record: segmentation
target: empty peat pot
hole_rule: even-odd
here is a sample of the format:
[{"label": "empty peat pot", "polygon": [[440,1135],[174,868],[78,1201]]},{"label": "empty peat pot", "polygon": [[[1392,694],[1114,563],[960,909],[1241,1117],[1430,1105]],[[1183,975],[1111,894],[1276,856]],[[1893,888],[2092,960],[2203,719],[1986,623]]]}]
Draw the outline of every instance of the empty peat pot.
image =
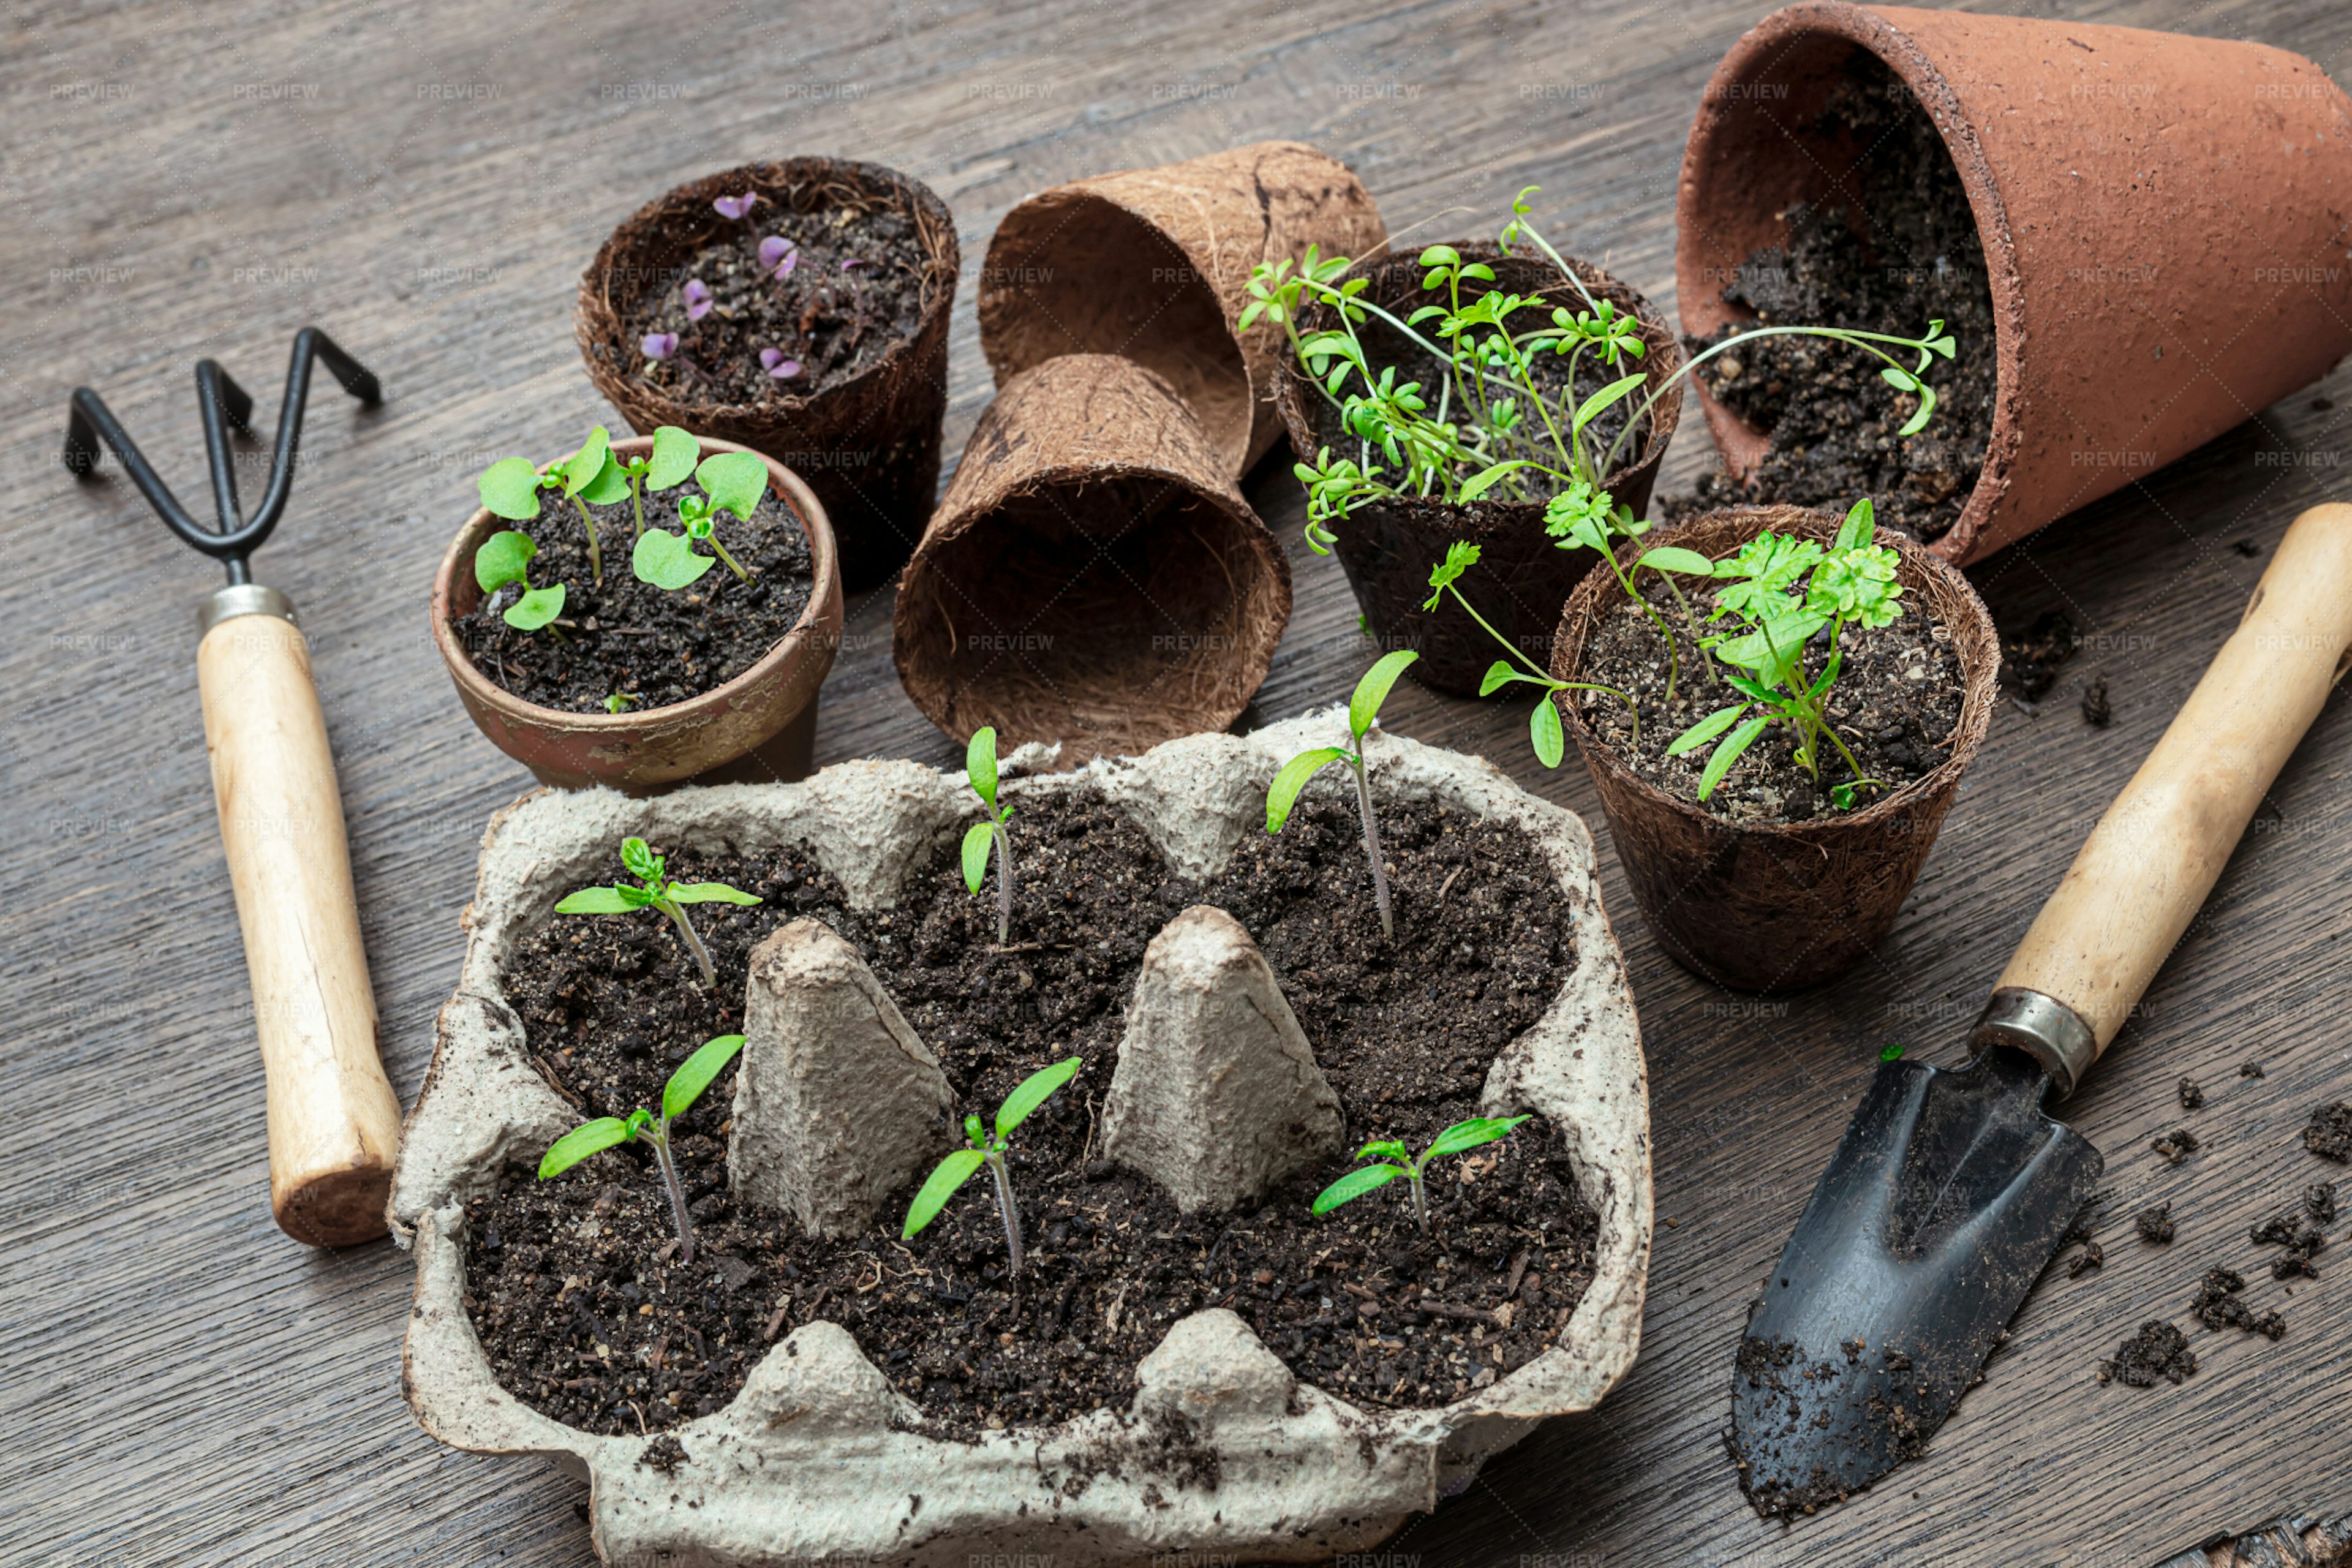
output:
[{"label": "empty peat pot", "polygon": [[[822,156],[743,164],[678,186],[629,216],[607,238],[580,281],[575,334],[592,382],[640,435],[667,424],[740,443],[800,474],[823,502],[840,546],[842,586],[850,593],[878,586],[899,569],[919,538],[936,492],[946,392],[948,322],[961,258],[950,211],[926,185],[883,166]],[[802,395],[783,381],[755,401],[689,395],[697,377],[689,367],[674,387],[654,384],[640,335],[631,331],[656,297],[678,293],[698,254],[746,224],[755,232],[800,227],[827,214],[898,216],[915,269],[918,321],[886,351],[851,374]],[[829,316],[855,310],[856,269],[835,265],[824,274]],[[712,202],[749,193],[761,198],[743,220],[723,217]]]},{"label": "empty peat pot", "polygon": [[[788,634],[746,671],[685,701],[618,713],[567,711],[526,701],[487,677],[471,659],[453,623],[474,612],[484,597],[474,571],[474,554],[492,534],[518,525],[479,508],[458,531],[438,571],[431,607],[434,639],[468,713],[488,739],[551,787],[576,789],[602,784],[636,795],[687,782],[764,782],[804,778],[811,767],[820,689],[841,643],[844,610],[834,538],[822,502],[796,475],[769,458],[770,487],[803,524],[811,553],[812,587],[809,602]],[[542,521],[525,528],[577,526],[577,517],[551,494],[542,499]],[[613,540],[606,574],[630,572],[628,538],[625,531]],[[614,440],[611,450],[623,460],[650,453],[650,436]],[[746,449],[730,442],[701,437],[702,456]]]},{"label": "empty peat pot", "polygon": [[[965,779],[898,760],[843,763],[794,784],[687,790],[640,801],[603,791],[530,795],[497,816],[485,837],[460,980],[438,1018],[434,1062],[409,1121],[390,1206],[396,1236],[415,1251],[416,1294],[404,1330],[402,1389],[418,1423],[437,1440],[473,1453],[547,1455],[588,1479],[590,1538],[604,1563],[759,1568],[825,1560],[961,1567],[982,1555],[1036,1551],[1064,1568],[1129,1566],[1177,1547],[1239,1561],[1315,1561],[1370,1547],[1472,1482],[1482,1464],[1544,1423],[1594,1408],[1632,1366],[1640,1339],[1653,1208],[1645,1073],[1633,998],[1598,890],[1591,836],[1572,813],[1527,794],[1486,762],[1377,732],[1369,741],[1381,793],[1519,829],[1572,922],[1572,958],[1545,977],[1550,994],[1532,1025],[1474,1064],[1484,1112],[1540,1111],[1559,1132],[1556,1156],[1595,1215],[1589,1284],[1540,1352],[1440,1403],[1364,1408],[1319,1385],[1263,1342],[1242,1310],[1214,1305],[1166,1321],[1118,1401],[1054,1423],[942,1424],[905,1392],[902,1360],[852,1332],[865,1314],[755,1268],[728,1287],[754,1327],[792,1291],[741,1386],[669,1423],[656,1442],[632,1425],[608,1436],[562,1422],[500,1384],[468,1296],[468,1264],[511,1244],[468,1212],[507,1182],[529,1183],[541,1152],[582,1118],[541,1073],[508,987],[518,960],[564,892],[610,876],[614,844],[632,833],[677,853],[809,853],[858,910],[900,908],[908,879],[940,863],[979,810]],[[904,1205],[918,1173],[955,1142],[949,1115],[927,1113],[946,1086],[929,1049],[846,942],[779,908],[747,985],[744,1067],[712,1094],[731,1094],[726,1179],[744,1200],[815,1235],[814,1215],[774,1201],[790,1191],[859,1205],[866,1226]],[[1105,1132],[1120,1163],[1188,1182],[1247,1169],[1314,1132],[1295,1125],[1254,1142],[1264,1115],[1212,1116],[1222,1085],[1297,1083],[1297,1051],[1322,1082],[1303,1034],[1279,1047],[1270,1016],[1290,1014],[1263,958],[1242,994],[1194,967],[1158,970],[1194,979],[1147,994],[1148,955],[1129,996],[1105,1124],[1119,1123],[1122,1083],[1165,1113],[1139,1127],[1179,1130],[1172,1142]],[[1135,824],[1177,876],[1213,879],[1264,826],[1264,790],[1284,759],[1345,732],[1342,713],[1328,710],[1244,736],[1194,735],[1132,758],[1024,782],[1042,795],[1087,793]],[[834,1046],[793,1057],[810,1070],[763,1078],[757,1057],[793,1027],[814,1040],[862,1027],[876,1071],[838,1073]],[[1130,1047],[1147,1060],[1189,1042],[1205,1047],[1197,1070],[1135,1082],[1120,1077]],[[1250,942],[1232,917],[1194,909],[1164,927],[1155,949],[1206,921]],[[813,1187],[790,1148],[842,1177]]]},{"label": "empty peat pot", "polygon": [[1385,243],[1386,230],[1372,197],[1343,163],[1304,143],[1269,141],[1158,167],[1093,176],[1033,195],[1005,215],[992,240],[976,294],[982,346],[1000,385],[1051,356],[1113,353],[1135,360],[1163,376],[1190,405],[1230,474],[1239,477],[1271,447],[1280,431],[1271,403],[1278,364],[1289,353],[1281,325],[1263,318],[1245,331],[1236,327],[1256,265],[1301,258],[1311,244],[1324,256],[1364,257]]},{"label": "empty peat pot", "polygon": [[[1677,195],[1676,280],[1684,330],[1706,337],[1738,316],[1720,297],[1729,270],[1789,238],[1791,207],[1844,208],[1857,228],[1869,223],[1848,174],[1864,150],[1823,123],[1823,111],[1858,53],[1884,61],[1927,113],[1958,170],[1983,245],[1998,342],[1959,348],[1999,354],[1993,424],[1979,479],[1955,524],[1931,546],[1945,560],[1971,563],[2179,457],[2320,376],[2352,348],[2352,272],[2345,237],[2352,217],[2352,102],[2312,60],[2265,45],[2065,21],[1812,0],[1775,12],[1737,42],[1711,78],[1686,146]],[[1744,477],[1767,447],[1766,439],[1699,390],[1698,401],[1731,472]],[[1853,324],[1909,333],[1926,321]]]},{"label": "empty peat pot", "polygon": [[936,725],[960,741],[992,724],[1004,748],[1029,742],[1061,742],[1063,765],[1139,751],[1179,736],[1231,725],[1262,683],[1292,609],[1289,563],[1171,384],[1154,372],[1121,356],[1073,353],[1048,360],[1010,380],[983,415],[898,593],[893,626],[895,658],[906,693]]},{"label": "empty peat pot", "polygon": [[[1430,573],[1455,540],[1479,544],[1482,561],[1460,587],[1479,611],[1534,664],[1546,659],[1567,597],[1594,562],[1590,552],[1562,551],[1546,531],[1543,502],[1480,499],[1465,506],[1431,499],[1364,503],[1332,525],[1337,552],[1374,638],[1384,651],[1411,648],[1421,656],[1408,671],[1420,684],[1454,696],[1477,696],[1484,673],[1503,655],[1493,639],[1450,599],[1426,610]],[[1628,412],[1677,375],[1685,364],[1679,341],[1661,314],[1631,286],[1578,258],[1569,258],[1586,290],[1637,319],[1646,349],[1644,384],[1618,406]],[[1277,404],[1297,460],[1313,463],[1325,448],[1347,457],[1361,443],[1344,430],[1339,406],[1292,358],[1284,363]],[[1642,516],[1679,418],[1683,387],[1678,381],[1659,401],[1601,488]],[[1547,306],[1534,316],[1549,325],[1550,305],[1587,311],[1584,296],[1547,260],[1503,253],[1489,245],[1456,244],[1465,262],[1484,262],[1496,272],[1492,288],[1542,298]],[[1396,367],[1400,383],[1417,380],[1431,395],[1444,373],[1440,362],[1375,317],[1357,326],[1375,369]],[[1361,264],[1347,276],[1370,276],[1365,296],[1403,320],[1429,300],[1421,286],[1425,268],[1409,256]],[[1301,312],[1301,334],[1337,325],[1328,305]],[[1591,374],[1580,384],[1588,394],[1617,377],[1613,371]],[[1486,292],[1473,284],[1463,290],[1467,303]]]},{"label": "empty peat pot", "polygon": [[[1757,992],[1790,990],[1830,979],[1874,950],[1891,927],[1931,849],[1965,772],[1985,739],[1997,693],[2000,647],[1990,614],[1958,571],[1899,533],[1882,530],[1877,540],[1898,550],[1906,604],[1924,605],[1948,629],[1965,694],[1953,732],[1937,742],[1948,755],[1934,770],[1864,807],[1793,822],[1733,824],[1644,780],[1593,732],[1570,692],[1554,696],[1599,792],[1616,849],[1642,914],[1668,953],[1691,972],[1723,985]],[[1832,543],[1842,521],[1832,514],[1777,505],[1712,511],[1643,538],[1642,550],[1678,545],[1720,560],[1765,531]],[[1587,641],[1601,616],[1626,602],[1614,574],[1595,570],[1570,597],[1550,658],[1554,679],[1581,681]]]}]

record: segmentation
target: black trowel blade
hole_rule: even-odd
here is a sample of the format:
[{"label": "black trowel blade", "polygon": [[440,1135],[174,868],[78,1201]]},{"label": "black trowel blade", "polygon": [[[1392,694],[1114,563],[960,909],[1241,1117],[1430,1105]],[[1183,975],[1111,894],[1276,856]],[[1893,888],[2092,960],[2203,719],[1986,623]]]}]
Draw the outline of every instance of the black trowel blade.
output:
[{"label": "black trowel blade", "polygon": [[1752,1313],[1735,1367],[1732,1445],[1749,1501],[1767,1517],[1802,1512],[1860,1489],[1921,1450],[1976,1378],[1986,1356],[2065,1237],[2104,1169],[2097,1149],[2041,1110],[2049,1079],[2026,1055],[1994,1046],[1962,1070],[1941,1070],[1902,1060],[1882,1063]]}]

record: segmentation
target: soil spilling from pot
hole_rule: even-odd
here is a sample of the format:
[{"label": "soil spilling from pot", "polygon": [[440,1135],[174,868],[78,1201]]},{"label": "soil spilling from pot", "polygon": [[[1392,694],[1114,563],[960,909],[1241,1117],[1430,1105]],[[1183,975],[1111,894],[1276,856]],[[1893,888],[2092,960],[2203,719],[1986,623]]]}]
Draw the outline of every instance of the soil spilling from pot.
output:
[{"label": "soil spilling from pot", "polygon": [[[679,267],[679,286],[646,294],[624,323],[631,343],[655,333],[677,333],[676,352],[643,366],[642,378],[687,405],[754,405],[787,398],[806,398],[864,372],[919,329],[926,258],[911,218],[898,209],[828,206],[803,214],[762,202],[733,231],[698,250]],[[787,243],[779,259],[762,265],[761,243],[774,237]],[[704,296],[688,290],[697,281],[707,293],[708,309],[697,319],[690,314]]]},{"label": "soil spilling from pot", "polygon": [[[572,503],[542,495],[540,518],[517,525],[539,545],[529,575],[531,585],[566,584],[564,612],[551,627],[525,633],[504,623],[502,613],[521,593],[518,585],[504,587],[455,623],[455,630],[476,668],[511,694],[542,707],[574,712],[638,711],[687,700],[743,674],[796,626],[814,593],[814,562],[804,526],[784,501],[770,490],[747,522],[720,512],[715,536],[751,576],[742,582],[721,562],[683,591],[667,591],[637,579],[630,566],[636,529],[630,501],[586,508],[596,523],[604,570],[601,586],[591,580],[586,531]],[[646,526],[678,533],[680,488],[645,497]]]},{"label": "soil spilling from pot", "polygon": [[[1578,1190],[1559,1131],[1538,1118],[1508,1139],[1431,1169],[1432,1233],[1419,1233],[1402,1182],[1318,1218],[1308,1205],[1370,1136],[1415,1143],[1475,1111],[1487,1064],[1543,1013],[1573,957],[1570,912],[1540,855],[1521,831],[1418,802],[1382,805],[1400,942],[1381,941],[1350,795],[1328,781],[1311,790],[1280,837],[1247,836],[1224,874],[1205,887],[1179,879],[1123,814],[1094,795],[1018,797],[1014,940],[995,948],[993,889],[967,893],[950,849],[912,879],[891,910],[856,912],[804,847],[741,858],[672,853],[674,877],[731,881],[768,902],[694,910],[721,978],[707,994],[657,915],[560,919],[520,946],[505,982],[541,1070],[588,1118],[655,1103],[667,1073],[708,1037],[740,1028],[747,953],[768,931],[802,914],[823,919],[861,952],[937,1055],[964,1109],[984,1112],[1033,1069],[1076,1053],[1087,1066],[1020,1129],[1011,1160],[1030,1260],[1009,1282],[1001,1223],[984,1181],[974,1181],[915,1239],[901,1242],[902,1192],[866,1237],[812,1242],[786,1217],[734,1205],[724,1163],[732,1066],[681,1122],[677,1147],[697,1233],[695,1263],[680,1266],[658,1177],[627,1147],[542,1185],[522,1169],[469,1208],[467,1307],[500,1383],[543,1414],[595,1433],[651,1432],[719,1408],[777,1339],[814,1321],[838,1321],[942,1434],[1053,1422],[1132,1400],[1137,1365],[1179,1318],[1213,1306],[1234,1310],[1304,1379],[1362,1406],[1439,1405],[1510,1373],[1551,1345],[1590,1283],[1597,1218]],[[1182,1216],[1163,1189],[1100,1158],[1099,1115],[1144,947],[1182,908],[1205,901],[1231,910],[1261,945],[1345,1110],[1349,1147],[1282,1184],[1254,1212]],[[1204,1459],[1170,1434],[1171,1463]]]},{"label": "soil spilling from pot", "polygon": [[1874,499],[1879,521],[1925,541],[1939,537],[1956,522],[1979,479],[1993,422],[1997,364],[1993,309],[1980,239],[1960,177],[1927,114],[1884,63],[1860,50],[1823,111],[1823,128],[1843,132],[1864,153],[1847,179],[1860,193],[1860,211],[1798,205],[1788,214],[1788,243],[1750,254],[1720,297],[1755,319],[1685,342],[1691,355],[1757,326],[1824,325],[1920,337],[1935,319],[1957,340],[1957,358],[1937,361],[1928,379],[1939,399],[1931,424],[1911,438],[1897,435],[1917,405],[1880,380],[1882,363],[1844,343],[1796,336],[1776,337],[1711,358],[1693,373],[1710,395],[1772,444],[1746,485],[1717,473],[1667,508],[1670,517],[1749,501],[1844,507],[1864,495]]},{"label": "soil spilling from pot", "polygon": [[[1575,694],[1585,723],[1643,780],[1725,820],[1745,824],[1803,821],[1836,810],[1830,791],[1856,776],[1834,746],[1824,741],[1818,779],[1795,761],[1795,735],[1777,721],[1750,746],[1703,803],[1696,795],[1714,743],[1669,757],[1668,744],[1699,720],[1742,699],[1707,674],[1684,611],[1654,572],[1641,581],[1645,601],[1673,633],[1680,670],[1671,668],[1657,623],[1622,600],[1594,622],[1578,679],[1628,692],[1639,706],[1638,741],[1631,710],[1616,696],[1592,690]],[[1965,684],[1949,630],[1912,594],[1905,595],[1897,619],[1881,629],[1849,625],[1840,635],[1841,668],[1827,705],[1829,716],[1862,769],[1855,809],[1923,777],[1942,763],[1964,706]],[[1704,591],[1689,595],[1691,613],[1704,628],[1715,597]],[[1827,652],[1825,631],[1806,656],[1805,668],[1818,678]],[[1673,701],[1665,700],[1670,675],[1675,676]]]}]

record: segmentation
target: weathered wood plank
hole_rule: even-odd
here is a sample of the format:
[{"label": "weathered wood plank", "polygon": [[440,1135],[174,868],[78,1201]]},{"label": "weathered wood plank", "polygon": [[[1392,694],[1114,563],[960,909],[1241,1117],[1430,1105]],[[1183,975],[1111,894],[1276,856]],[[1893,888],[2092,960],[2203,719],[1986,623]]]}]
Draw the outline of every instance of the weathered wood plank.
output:
[{"label": "weathered wood plank", "polygon": [[[215,574],[166,536],[119,477],[78,488],[55,465],[66,391],[97,384],[191,502],[204,493],[188,365],[216,354],[268,405],[294,329],[320,323],[383,374],[391,400],[373,416],[318,389],[293,508],[258,571],[302,605],[337,750],[392,1078],[413,1095],[461,951],[457,923],[483,820],[526,782],[461,716],[424,630],[424,589],[484,463],[559,444],[604,411],[577,369],[568,320],[576,271],[618,216],[679,177],[740,159],[812,149],[869,155],[929,181],[956,208],[968,271],[951,339],[950,459],[989,395],[968,289],[995,221],[1019,196],[1062,179],[1276,135],[1314,140],[1358,167],[1396,226],[1432,238],[1488,230],[1511,191],[1533,182],[1559,238],[1670,303],[1673,179],[1699,83],[1761,4],[1381,3],[801,6],[248,4],[199,8],[119,0],[23,6],[12,17],[0,282],[9,636],[0,639],[0,781],[27,892],[0,912],[0,1081],[26,1130],[0,1183],[14,1247],[0,1283],[1,1560],[31,1563],[584,1563],[580,1486],[544,1466],[448,1454],[414,1429],[396,1390],[408,1261],[389,1244],[319,1256],[269,1224],[249,1005],[200,742],[189,617]],[[1593,820],[1647,1032],[1662,1214],[1643,1359],[1597,1414],[1551,1426],[1396,1543],[1402,1568],[1443,1563],[2138,1563],[2284,1510],[2352,1506],[2343,1393],[2352,1376],[2352,1300],[2330,1264],[2289,1293],[2261,1271],[2244,1230],[2324,1175],[2294,1137],[2312,1103],[2347,1094],[2347,709],[2331,703],[2146,1007],[2068,1113],[2110,1156],[2105,1269],[2044,1282],[1930,1459],[1874,1496],[1784,1531],[1747,1514],[1718,1443],[1742,1316],[1887,1038],[1948,1062],[1985,987],[2093,821],[2193,683],[2263,565],[2227,543],[2273,542],[2298,507],[2339,491],[2352,374],[2297,399],[1973,573],[2006,625],[2062,605],[2093,639],[2036,717],[2005,709],[1902,923],[1872,965],[1822,991],[1767,1004],[1711,990],[1667,963],[1634,917],[1580,771],[1545,775],[1526,752],[1522,711],[1399,693],[1395,729],[1480,752]],[[1297,489],[1277,461],[1248,487],[1297,566],[1298,610],[1255,712],[1271,720],[1343,697],[1365,657],[1337,565],[1299,547]],[[2221,1262],[2290,1320],[2284,1343],[2191,1331],[2204,1370],[2179,1389],[2099,1388],[2093,1363]],[[885,591],[852,606],[849,645],[826,692],[820,756],[956,757],[897,689]],[[2328,0],[2038,0],[2036,14],[2262,38],[2343,68],[2347,23]],[[2173,1171],[2145,1151],[2184,1071],[2206,1083],[2209,1151]],[[2182,1230],[2163,1250],[2129,1237],[2130,1210],[2169,1196]],[[2094,732],[2074,712],[2082,680],[2106,671],[2116,723]],[[1695,424],[1669,461],[1670,489],[1709,460]]]}]

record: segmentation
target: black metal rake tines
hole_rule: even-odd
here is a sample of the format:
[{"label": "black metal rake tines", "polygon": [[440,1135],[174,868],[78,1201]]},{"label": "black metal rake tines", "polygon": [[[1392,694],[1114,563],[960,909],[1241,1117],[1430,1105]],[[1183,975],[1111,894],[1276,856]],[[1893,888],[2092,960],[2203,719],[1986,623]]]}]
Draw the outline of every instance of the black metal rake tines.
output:
[{"label": "black metal rake tines", "polygon": [[71,393],[63,461],[79,479],[91,476],[99,461],[100,437],[111,448],[135,486],[174,533],[193,547],[223,562],[231,585],[250,582],[247,558],[272,532],[289,500],[313,360],[323,361],[344,390],[370,407],[381,404],[381,388],[376,377],[316,327],[304,327],[294,339],[266,494],[249,520],[241,514],[227,431],[251,436],[252,398],[212,359],[197,362],[195,375],[219,530],[205,529],[178,501],[97,394],[86,385]]}]

